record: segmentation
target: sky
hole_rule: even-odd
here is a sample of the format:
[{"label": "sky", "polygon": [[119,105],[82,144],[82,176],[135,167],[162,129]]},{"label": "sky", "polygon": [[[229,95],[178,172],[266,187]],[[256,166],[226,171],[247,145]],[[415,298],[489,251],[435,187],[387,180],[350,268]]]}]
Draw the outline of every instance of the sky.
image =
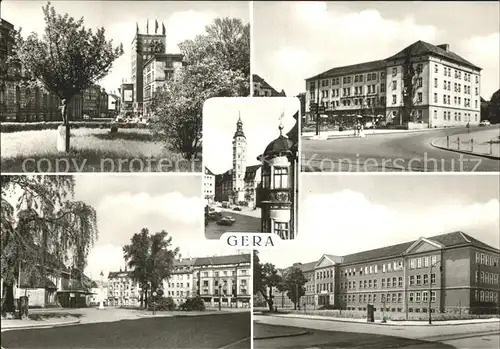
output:
[{"label": "sky", "polygon": [[403,2],[274,2],[255,1],[253,12],[253,41],[252,72],[258,74],[277,90],[284,89],[287,95],[295,95],[305,91],[305,79],[332,68],[386,58],[400,51],[407,46],[419,40],[437,45],[446,43],[450,44],[450,49],[472,63],[483,68],[482,75],[481,96],[487,100],[499,89],[499,77],[500,73],[499,60],[499,20],[500,6],[498,2],[436,2],[432,1],[426,2],[407,1]]},{"label": "sky", "polygon": [[148,228],[152,234],[165,229],[172,238],[173,247],[179,247],[182,257],[200,257],[214,255],[226,255],[238,253],[237,251],[221,245],[219,241],[206,241],[204,235],[203,217],[200,213],[203,207],[201,176],[197,175],[178,174],[170,175],[76,175],[75,200],[82,200],[96,208],[99,233],[99,237],[88,257],[88,265],[84,273],[94,279],[99,279],[99,275],[102,269],[106,278],[110,271],[117,271],[125,266],[122,247],[130,242],[131,237],[143,228]]},{"label": "sky", "polygon": [[296,262],[306,263],[316,261],[325,253],[342,256],[349,254],[415,240],[421,237],[428,237],[456,231],[462,231],[489,245],[500,248],[499,224],[500,208],[498,196],[500,189],[500,179],[498,174],[475,175],[463,174],[411,174],[407,175],[373,174],[327,175],[309,174],[301,176],[299,199],[299,222],[297,239],[286,243],[282,242],[279,249],[259,251],[261,262],[270,262],[281,268],[289,266]]},{"label": "sky", "polygon": [[[99,83],[109,92],[116,91],[124,78],[130,79],[131,44],[135,34],[137,21],[141,33],[146,33],[146,22],[149,18],[149,32],[153,33],[156,21],[165,23],[167,42],[166,49],[167,53],[179,53],[178,43],[204,33],[206,25],[211,24],[216,17],[229,17],[240,18],[245,23],[249,23],[249,2],[176,1],[52,1],[57,13],[66,13],[78,20],[83,15],[85,26],[92,29],[104,27],[106,31],[106,37],[113,40],[114,46],[123,43],[124,54],[114,62],[112,72]],[[15,28],[22,27],[24,35],[34,32],[42,34],[45,27],[42,9],[46,1],[6,0],[1,3],[2,8],[1,17],[13,24]],[[162,30],[159,23],[159,32]]]},{"label": "sky", "polygon": [[243,124],[243,129],[247,142],[247,166],[259,164],[257,157],[262,154],[268,144],[279,136],[280,115],[284,112],[283,123],[285,135],[295,124],[293,116],[299,109],[300,103],[296,97],[277,97],[269,98],[263,97],[261,98],[214,98],[205,102],[203,110],[203,164],[215,174],[223,173],[232,168],[232,142],[239,114]]}]

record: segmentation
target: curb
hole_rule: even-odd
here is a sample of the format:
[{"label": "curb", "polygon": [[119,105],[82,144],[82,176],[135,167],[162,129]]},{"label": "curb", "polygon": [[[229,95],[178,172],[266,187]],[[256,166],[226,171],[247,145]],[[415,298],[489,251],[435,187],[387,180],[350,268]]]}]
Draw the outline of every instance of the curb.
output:
[{"label": "curb", "polygon": [[137,317],[142,318],[151,318],[168,317],[175,317],[175,315],[165,314],[154,315],[142,314],[136,314]]},{"label": "curb", "polygon": [[305,335],[309,333],[309,331],[304,330],[304,331],[293,333],[278,335],[274,335],[258,337],[253,337],[253,340],[260,340],[271,339],[280,338],[293,337]]},{"label": "curb", "polygon": [[471,152],[469,151],[454,149],[447,148],[443,146],[436,145],[435,142],[442,137],[438,137],[438,138],[433,139],[430,144],[434,147],[438,149],[452,152],[481,157],[494,160],[500,160],[500,157],[484,154]]},{"label": "curb", "polygon": [[[422,133],[432,131],[444,130],[435,128],[437,129],[432,128],[432,129],[417,130],[409,131],[394,132],[372,133],[366,132],[365,135],[366,137],[371,136],[379,136],[393,134],[400,134],[404,135],[409,134]],[[326,140],[336,139],[357,138],[363,138],[365,137],[350,135],[334,135],[330,136],[327,136]],[[314,138],[315,136],[301,136],[302,139],[311,140],[324,140],[326,139],[322,139]]]},{"label": "curb", "polygon": [[77,324],[81,322],[81,320],[77,319],[78,320],[66,321],[68,322],[63,322],[48,324],[37,324],[27,325],[17,326],[5,327],[1,328],[1,331],[8,330],[17,330],[32,329],[43,328],[60,327],[64,327],[64,326]]},{"label": "curb", "polygon": [[428,327],[439,326],[457,326],[475,324],[500,322],[500,319],[495,319],[498,321],[479,321],[471,322],[466,320],[465,322],[452,324],[440,323],[440,321],[435,321],[431,326],[427,323],[417,324],[408,324],[393,322],[384,323],[378,322],[366,322],[347,320],[341,320],[334,318],[329,318],[325,317],[325,319],[312,318],[303,316],[297,316],[289,317],[285,315],[273,315],[271,316],[286,318],[296,318],[310,320],[328,321],[337,322],[343,322],[352,323],[373,325],[382,326],[389,326],[410,327],[414,327],[419,326],[423,327],[430,326]]}]

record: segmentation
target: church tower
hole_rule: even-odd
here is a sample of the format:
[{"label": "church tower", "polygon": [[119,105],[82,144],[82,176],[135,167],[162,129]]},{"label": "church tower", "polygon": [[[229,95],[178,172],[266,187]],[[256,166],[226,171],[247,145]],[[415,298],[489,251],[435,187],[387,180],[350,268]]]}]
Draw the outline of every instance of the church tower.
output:
[{"label": "church tower", "polygon": [[233,175],[232,179],[233,185],[233,203],[238,205],[240,201],[245,201],[245,184],[244,180],[246,169],[246,157],[247,147],[246,138],[243,131],[243,124],[241,120],[241,116],[239,114],[236,131],[233,137],[232,146],[233,144]]}]

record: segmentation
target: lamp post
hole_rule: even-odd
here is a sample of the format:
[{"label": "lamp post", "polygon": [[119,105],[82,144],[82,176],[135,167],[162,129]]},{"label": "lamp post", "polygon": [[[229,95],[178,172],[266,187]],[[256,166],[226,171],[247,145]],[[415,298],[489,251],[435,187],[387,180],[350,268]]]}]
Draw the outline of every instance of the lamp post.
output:
[{"label": "lamp post", "polygon": [[220,312],[221,310],[221,304],[222,300],[221,291],[221,286],[220,282],[218,282],[218,287],[219,299],[218,306]]},{"label": "lamp post", "polygon": [[99,309],[103,310],[104,309],[104,305],[103,301],[104,297],[103,277],[104,275],[102,270],[100,274],[101,279],[100,296],[100,300]]},{"label": "lamp post", "polygon": [[157,314],[156,313],[156,299],[157,293],[155,290],[153,293],[152,291],[153,301],[153,315]]},{"label": "lamp post", "polygon": [[435,263],[430,265],[429,272],[429,288],[428,307],[428,322],[430,326],[432,323],[432,311],[431,313],[432,307],[431,308],[432,300],[432,269],[442,261],[440,260],[441,261],[436,261]]}]

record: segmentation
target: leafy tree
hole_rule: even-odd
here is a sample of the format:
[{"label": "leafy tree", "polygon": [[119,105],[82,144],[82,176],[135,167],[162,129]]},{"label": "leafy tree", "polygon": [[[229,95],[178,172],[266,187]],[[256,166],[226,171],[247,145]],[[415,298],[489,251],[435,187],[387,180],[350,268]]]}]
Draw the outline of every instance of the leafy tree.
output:
[{"label": "leafy tree", "polygon": [[132,268],[131,275],[132,279],[140,284],[142,291],[140,302],[141,308],[144,304],[148,305],[148,291],[153,292],[159,289],[163,281],[170,278],[171,273],[175,257],[179,251],[180,248],[170,249],[172,242],[172,237],[169,237],[167,232],[163,231],[150,235],[148,228],[143,228],[140,233],[136,233],[132,238],[130,244],[123,247],[124,257],[129,267]]},{"label": "leafy tree", "polygon": [[489,102],[480,97],[480,120],[488,120],[491,118],[489,117],[490,107]]},{"label": "leafy tree", "polygon": [[73,176],[1,176],[1,276],[5,285],[2,297],[7,312],[14,312],[14,303],[13,286],[21,272],[25,275],[31,275],[32,282],[38,279],[45,280],[45,276],[48,271],[56,275],[63,265],[68,265],[72,269],[79,271],[75,276],[81,283],[89,252],[98,235],[96,212],[92,207],[81,201],[73,201],[75,182]]},{"label": "leafy tree", "polygon": [[114,61],[124,53],[121,43],[118,47],[113,47],[112,40],[106,41],[104,28],[97,29],[95,33],[90,29],[86,29],[83,24],[83,17],[77,21],[67,14],[63,16],[56,13],[55,8],[48,3],[42,8],[46,25],[43,37],[39,38],[36,33],[31,33],[27,38],[23,38],[19,29],[15,36],[15,56],[32,75],[32,84],[38,85],[55,94],[62,100],[62,112],[63,122],[66,129],[66,152],[70,151],[70,131],[67,110],[67,106],[74,97],[108,74]]},{"label": "leafy tree", "polygon": [[500,89],[493,93],[493,94],[490,99],[489,104],[489,114],[490,122],[493,123],[500,123]]},{"label": "leafy tree", "polygon": [[202,111],[204,102],[209,98],[218,97],[247,96],[249,92],[249,65],[250,59],[249,42],[249,25],[244,26],[239,19],[216,19],[212,25],[207,26],[205,34],[178,44],[184,59],[184,64],[174,75],[173,79],[166,83],[165,88],[156,91],[151,108],[157,122],[151,123],[153,133],[171,149],[182,154],[188,160],[195,159],[199,153],[202,141]]},{"label": "leafy tree", "polygon": [[298,304],[300,308],[299,302],[301,297],[305,295],[305,290],[304,286],[307,282],[307,280],[303,274],[301,269],[294,267],[287,271],[284,283],[284,287],[287,291],[287,295],[291,300],[294,304],[294,308],[297,309]]},{"label": "leafy tree", "polygon": [[417,91],[419,87],[418,83],[421,76],[422,71],[419,66],[415,67],[415,64],[413,58],[412,46],[410,46],[405,49],[405,56],[403,64],[403,78],[402,101],[403,101],[402,108],[402,123],[416,121],[415,107],[418,102],[416,98]]},{"label": "leafy tree", "polygon": [[281,285],[282,281],[281,275],[274,265],[270,263],[261,264],[258,258],[257,252],[254,251],[254,294],[260,293],[268,304],[270,311],[273,311],[274,299],[273,293],[274,289]]}]

